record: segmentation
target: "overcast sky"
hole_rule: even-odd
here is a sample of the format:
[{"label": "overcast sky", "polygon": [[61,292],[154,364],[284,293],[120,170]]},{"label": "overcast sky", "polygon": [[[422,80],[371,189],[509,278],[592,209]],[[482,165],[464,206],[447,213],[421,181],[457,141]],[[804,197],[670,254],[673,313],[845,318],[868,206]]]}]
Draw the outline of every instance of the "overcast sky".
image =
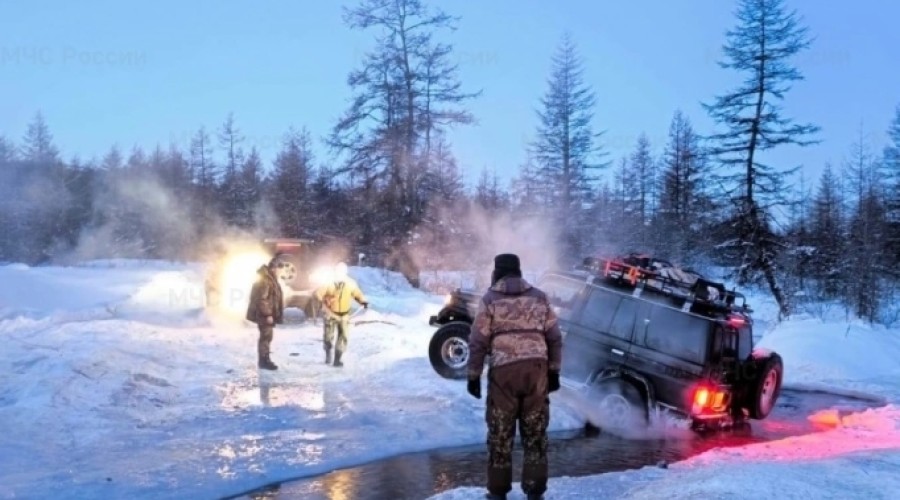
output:
[{"label": "overcast sky", "polygon": [[[162,1],[0,1],[0,133],[18,140],[37,109],[43,112],[65,156],[99,157],[115,142],[127,153],[135,143],[147,148],[177,140],[181,145],[201,125],[216,129],[231,111],[244,134],[270,161],[286,128],[306,126],[317,139],[326,135],[348,100],[347,75],[370,45],[371,35],[350,31],[341,21],[341,2],[304,0],[234,1]],[[711,126],[700,104],[731,88],[736,76],[716,66],[725,31],[733,26],[734,2],[719,0],[652,0],[618,1],[461,0],[439,2],[450,13],[461,17],[458,30],[451,34],[466,89],[483,91],[483,96],[469,105],[480,123],[454,132],[451,139],[470,181],[485,167],[496,170],[503,179],[513,176],[536,126],[535,107],[546,88],[551,56],[564,32],[570,31],[585,61],[585,77],[597,93],[596,128],[607,132],[603,142],[614,160],[629,152],[639,134],[646,131],[658,153],[662,149],[673,111],[682,108],[702,134]],[[787,2],[800,12],[816,39],[811,49],[796,61],[807,78],[788,94],[787,105],[791,116],[823,126],[822,144],[804,149],[785,149],[766,158],[772,163],[787,166],[802,164],[816,177],[825,161],[839,165],[862,129],[877,151],[885,144],[885,131],[900,100],[899,28],[900,2],[864,0],[851,3],[795,0]]]}]

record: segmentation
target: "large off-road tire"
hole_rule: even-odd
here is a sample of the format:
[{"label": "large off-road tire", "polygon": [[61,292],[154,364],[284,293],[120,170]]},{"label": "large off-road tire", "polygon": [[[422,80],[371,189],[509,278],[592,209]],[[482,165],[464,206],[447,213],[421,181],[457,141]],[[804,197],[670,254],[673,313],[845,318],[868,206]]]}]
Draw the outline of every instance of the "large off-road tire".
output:
[{"label": "large off-road tire", "polygon": [[468,341],[471,326],[467,323],[458,321],[445,324],[438,329],[434,334],[429,345],[429,356],[432,367],[440,376],[450,379],[465,379],[466,375],[469,356]]},{"label": "large off-road tire", "polygon": [[765,419],[774,408],[781,390],[783,371],[783,363],[781,357],[774,353],[770,353],[763,357],[754,357],[757,373],[749,388],[746,403],[750,418],[758,420]]},{"label": "large off-road tire", "polygon": [[638,427],[646,427],[649,422],[649,416],[647,410],[647,402],[642,394],[635,385],[624,379],[617,378],[598,381],[591,389],[598,397],[593,403],[597,409],[596,414],[598,422],[593,425],[612,430],[621,430]]}]

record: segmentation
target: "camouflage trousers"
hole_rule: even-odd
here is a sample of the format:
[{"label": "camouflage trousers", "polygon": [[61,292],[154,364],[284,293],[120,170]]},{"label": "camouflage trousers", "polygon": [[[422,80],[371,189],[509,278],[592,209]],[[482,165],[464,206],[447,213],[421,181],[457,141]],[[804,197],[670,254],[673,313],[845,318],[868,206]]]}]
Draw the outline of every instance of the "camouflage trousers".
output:
[{"label": "camouflage trousers", "polygon": [[271,343],[274,335],[274,327],[270,325],[261,324],[257,326],[259,331],[258,346],[258,354],[259,358],[269,356]]},{"label": "camouflage trousers", "polygon": [[[333,346],[336,352],[343,352],[347,349],[350,322],[349,315],[340,316],[325,311],[324,316],[324,327],[323,340],[325,350],[330,350]],[[335,333],[337,334],[337,340],[335,344]]]},{"label": "camouflage trousers", "polygon": [[488,489],[491,494],[504,495],[512,489],[512,454],[517,423],[524,452],[523,457],[521,486],[524,494],[541,494],[546,491],[548,478],[547,450],[548,446],[547,429],[550,415],[548,391],[547,362],[542,360],[526,360],[490,369],[488,380],[486,419],[488,431],[487,443],[489,451],[488,476]]}]

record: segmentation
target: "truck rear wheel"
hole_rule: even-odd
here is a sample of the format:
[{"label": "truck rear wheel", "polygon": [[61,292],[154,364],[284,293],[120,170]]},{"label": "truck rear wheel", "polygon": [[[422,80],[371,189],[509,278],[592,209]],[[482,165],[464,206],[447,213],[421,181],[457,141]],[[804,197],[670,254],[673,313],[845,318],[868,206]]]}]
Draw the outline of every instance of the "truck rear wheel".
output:
[{"label": "truck rear wheel", "polygon": [[636,428],[642,428],[648,426],[647,404],[641,392],[631,382],[618,378],[597,381],[591,388],[591,398],[595,406],[591,414],[596,421],[590,423],[598,428],[619,431]]},{"label": "truck rear wheel", "polygon": [[781,357],[773,352],[766,357],[757,359],[756,364],[759,371],[749,390],[748,407],[750,417],[758,420],[765,419],[775,407],[781,388],[783,373],[783,363]]}]

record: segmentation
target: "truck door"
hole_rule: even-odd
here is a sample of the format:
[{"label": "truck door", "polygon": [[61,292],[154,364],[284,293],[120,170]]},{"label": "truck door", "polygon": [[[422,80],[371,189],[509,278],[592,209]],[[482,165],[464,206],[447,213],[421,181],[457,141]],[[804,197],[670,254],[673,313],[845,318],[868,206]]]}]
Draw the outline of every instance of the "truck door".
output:
[{"label": "truck door", "polygon": [[638,302],[630,297],[615,291],[599,287],[591,287],[589,295],[583,308],[567,338],[564,359],[564,370],[566,377],[585,384],[598,371],[620,368],[624,362],[629,349]]}]

